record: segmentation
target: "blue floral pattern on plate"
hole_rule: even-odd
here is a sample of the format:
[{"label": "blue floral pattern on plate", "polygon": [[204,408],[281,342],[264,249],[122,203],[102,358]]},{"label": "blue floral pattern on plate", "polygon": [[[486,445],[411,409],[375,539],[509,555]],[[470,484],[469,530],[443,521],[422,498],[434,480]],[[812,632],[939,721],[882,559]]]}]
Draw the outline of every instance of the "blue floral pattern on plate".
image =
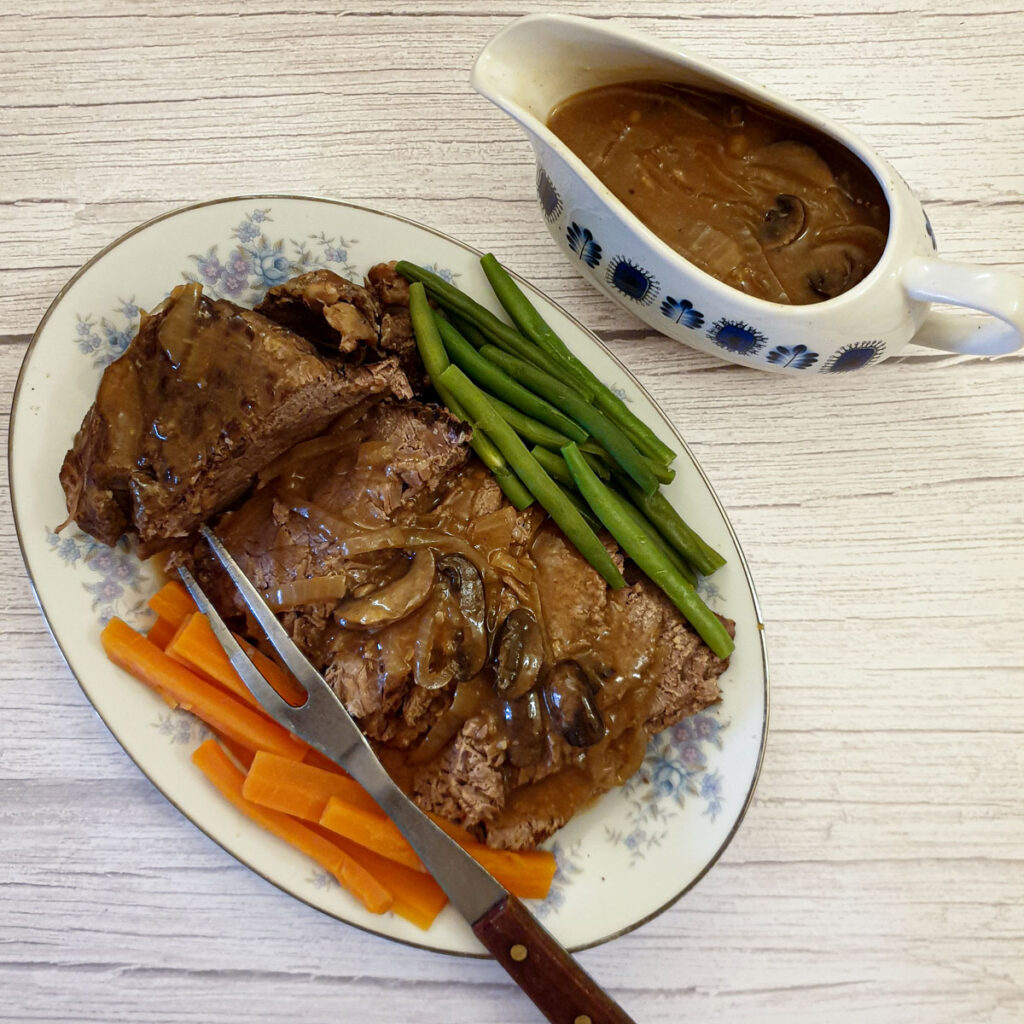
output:
[{"label": "blue floral pattern on plate", "polygon": [[81,564],[97,575],[98,579],[82,585],[92,597],[92,609],[97,615],[100,625],[104,625],[115,616],[125,617],[138,614],[144,606],[145,599],[142,594],[143,575],[138,561],[123,538],[113,549],[80,531],[77,527],[71,526],[60,534],[47,529],[47,543],[66,567],[75,567]]},{"label": "blue floral pattern on plate", "polygon": [[221,260],[219,244],[213,244],[205,253],[191,255],[195,268],[182,274],[185,280],[201,282],[207,293],[254,305],[269,288],[282,283],[289,278],[311,270],[327,268],[343,276],[352,276],[355,268],[349,260],[348,249],[359,243],[357,239],[347,240],[341,236],[328,237],[323,231],[300,240],[268,239],[265,225],[273,223],[270,208],[252,210],[233,230],[232,237],[238,242]]},{"label": "blue floral pattern on plate", "polygon": [[583,873],[582,848],[582,841],[567,844],[557,841],[547,845],[555,857],[556,869],[548,895],[544,900],[535,904],[534,909],[538,917],[544,917],[563,906],[565,902],[567,888],[572,884],[573,878]]},{"label": "blue floral pattern on plate", "polygon": [[722,748],[721,734],[729,725],[722,723],[712,708],[687,718],[654,737],[650,744],[641,770],[622,787],[631,802],[627,817],[629,830],[605,828],[609,842],[622,845],[629,851],[632,864],[642,861],[650,849],[661,844],[668,835],[667,822],[681,811],[689,798],[704,802],[703,814],[714,820],[722,809],[721,780],[717,771],[710,768],[706,746]]},{"label": "blue floral pattern on plate", "polygon": [[137,332],[140,312],[133,298],[121,302],[120,307],[109,318],[103,317],[97,323],[91,315],[78,315],[76,319],[76,342],[79,352],[92,357],[93,366],[104,367],[121,355]]},{"label": "blue floral pattern on plate", "polygon": [[197,746],[212,735],[201,720],[191,713],[180,708],[169,709],[165,712],[160,713],[153,725],[159,734],[171,744],[192,747]]}]

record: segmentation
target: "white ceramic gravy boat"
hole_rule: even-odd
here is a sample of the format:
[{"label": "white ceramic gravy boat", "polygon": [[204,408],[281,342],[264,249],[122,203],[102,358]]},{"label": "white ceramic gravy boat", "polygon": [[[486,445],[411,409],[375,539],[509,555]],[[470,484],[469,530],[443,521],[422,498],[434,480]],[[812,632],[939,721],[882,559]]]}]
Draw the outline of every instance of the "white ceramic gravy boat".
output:
[{"label": "white ceramic gravy boat", "polygon": [[[706,352],[737,363],[778,372],[841,372],[859,369],[899,351],[910,341],[953,352],[996,356],[1020,349],[1024,335],[1024,279],[1004,271],[937,259],[932,229],[922,208],[898,173],[855,135],[773,93],[642,35],[609,24],[572,16],[534,15],[517,20],[492,39],[481,53],[470,76],[473,87],[516,120],[527,133],[537,156],[537,192],[550,233],[586,278],[657,331]],[[753,297],[722,283],[687,261],[641,223],[545,125],[553,106],[582,90],[611,83],[642,79],[670,81],[726,92],[773,108],[838,140],[864,162],[880,183],[890,208],[890,229],[884,252],[875,268],[848,292],[812,305],[785,305]],[[970,307],[990,315],[970,316],[929,308],[932,301]]]}]

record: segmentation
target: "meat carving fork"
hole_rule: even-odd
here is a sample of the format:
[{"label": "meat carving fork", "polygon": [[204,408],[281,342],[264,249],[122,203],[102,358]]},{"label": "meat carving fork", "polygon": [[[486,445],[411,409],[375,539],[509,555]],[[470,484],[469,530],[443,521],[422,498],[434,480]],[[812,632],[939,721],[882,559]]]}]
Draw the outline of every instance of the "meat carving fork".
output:
[{"label": "meat carving fork", "polygon": [[249,690],[272,718],[343,768],[363,786],[403,834],[452,903],[470,925],[479,940],[552,1024],[635,1024],[630,1017],[614,1002],[527,910],[524,905],[418,809],[390,778],[362,733],[330,686],[298,649],[272,611],[215,534],[204,526],[201,533],[271,642],[308,696],[302,707],[292,707],[277,694],[243,652],[201,588],[185,567],[178,572]]}]

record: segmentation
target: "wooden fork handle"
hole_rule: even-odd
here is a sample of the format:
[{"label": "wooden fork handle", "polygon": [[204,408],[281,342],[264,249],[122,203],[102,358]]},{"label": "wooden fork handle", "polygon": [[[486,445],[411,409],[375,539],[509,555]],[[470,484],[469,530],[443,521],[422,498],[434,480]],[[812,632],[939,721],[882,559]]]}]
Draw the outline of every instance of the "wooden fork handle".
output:
[{"label": "wooden fork handle", "polygon": [[481,942],[552,1024],[635,1024],[616,1002],[611,999],[571,956],[537,921],[516,897],[509,895],[494,906],[471,926]]}]

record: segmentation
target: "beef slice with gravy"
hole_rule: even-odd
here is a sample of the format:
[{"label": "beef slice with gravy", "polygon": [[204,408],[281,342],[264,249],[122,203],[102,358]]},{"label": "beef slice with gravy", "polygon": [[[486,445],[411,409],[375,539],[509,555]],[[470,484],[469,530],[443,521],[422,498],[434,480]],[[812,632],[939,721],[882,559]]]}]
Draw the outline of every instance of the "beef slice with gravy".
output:
[{"label": "beef slice with gravy", "polygon": [[408,382],[393,358],[361,366],[345,366],[320,355],[309,342],[258,313],[203,294],[199,284],[179,285],[150,315],[144,315],[137,335],[123,355],[104,371],[96,400],[86,415],[60,471],[70,519],[100,541],[113,545],[123,533],[136,534],[143,557],[187,538],[201,522],[242,495],[260,469],[296,443],[320,433],[336,416],[369,396],[410,395]]}]

